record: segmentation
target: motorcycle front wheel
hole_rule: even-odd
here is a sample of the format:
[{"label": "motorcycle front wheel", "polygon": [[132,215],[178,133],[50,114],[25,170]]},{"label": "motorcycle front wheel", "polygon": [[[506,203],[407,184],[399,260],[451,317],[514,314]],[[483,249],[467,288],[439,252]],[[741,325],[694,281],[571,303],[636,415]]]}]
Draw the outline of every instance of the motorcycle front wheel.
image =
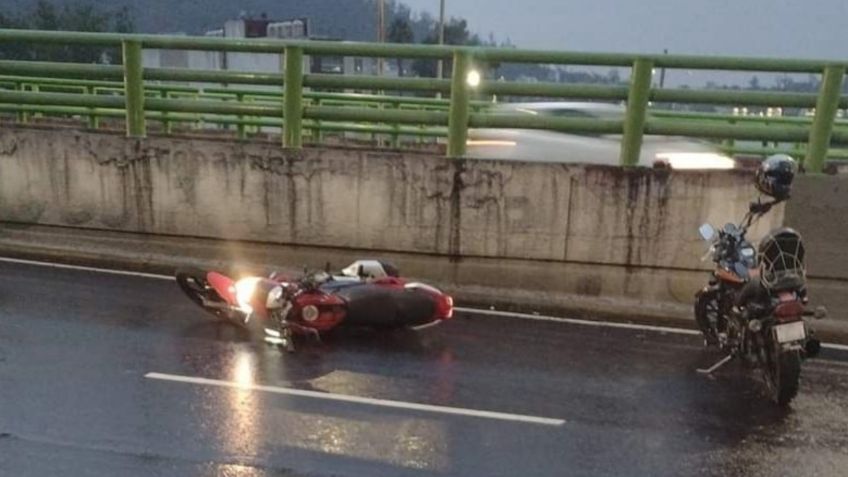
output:
[{"label": "motorcycle front wheel", "polygon": [[715,292],[705,292],[698,295],[695,302],[694,311],[696,322],[705,339],[707,346],[718,345],[717,327],[720,319],[720,313],[718,301]]}]

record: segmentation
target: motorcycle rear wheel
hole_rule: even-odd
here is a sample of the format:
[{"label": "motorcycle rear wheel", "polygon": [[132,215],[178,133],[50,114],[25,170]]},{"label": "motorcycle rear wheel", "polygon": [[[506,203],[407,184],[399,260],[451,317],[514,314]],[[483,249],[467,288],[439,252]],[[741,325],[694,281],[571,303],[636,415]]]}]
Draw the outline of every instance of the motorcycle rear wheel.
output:
[{"label": "motorcycle rear wheel", "polygon": [[800,350],[781,350],[779,345],[775,345],[770,353],[770,364],[764,368],[765,379],[771,400],[781,406],[787,406],[797,395],[799,388],[801,361]]}]

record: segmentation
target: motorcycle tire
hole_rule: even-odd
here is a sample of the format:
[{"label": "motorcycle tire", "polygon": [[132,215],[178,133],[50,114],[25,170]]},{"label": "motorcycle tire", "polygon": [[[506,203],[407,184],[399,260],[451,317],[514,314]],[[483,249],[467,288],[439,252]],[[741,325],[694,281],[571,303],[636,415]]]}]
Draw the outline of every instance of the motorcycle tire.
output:
[{"label": "motorcycle tire", "polygon": [[695,319],[699,329],[701,331],[708,346],[715,346],[719,343],[715,328],[710,319],[710,314],[715,314],[715,323],[718,323],[719,318],[719,305],[714,292],[699,293],[696,299],[694,310]]},{"label": "motorcycle tire", "polygon": [[226,312],[222,309],[209,307],[204,304],[208,301],[222,303],[226,303],[209,284],[206,278],[206,272],[202,270],[194,268],[181,268],[176,273],[176,281],[181,290],[185,293],[190,300],[212,315],[219,319],[226,320],[227,316]]},{"label": "motorcycle tire", "polygon": [[783,351],[779,349],[774,349],[771,354],[771,361],[770,365],[766,371],[768,383],[772,401],[781,406],[787,406],[797,395],[799,388],[801,357],[799,350],[793,350]]}]

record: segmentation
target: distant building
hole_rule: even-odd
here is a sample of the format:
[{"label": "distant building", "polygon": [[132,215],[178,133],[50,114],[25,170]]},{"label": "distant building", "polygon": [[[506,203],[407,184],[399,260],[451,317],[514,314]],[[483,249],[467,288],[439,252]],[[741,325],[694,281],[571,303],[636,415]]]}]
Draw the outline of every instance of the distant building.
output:
[{"label": "distant building", "polygon": [[[223,70],[272,73],[284,71],[284,64],[280,55],[260,53],[172,50],[146,49],[143,53],[143,63],[145,67],[158,68],[187,68],[205,70]],[[308,18],[299,18],[282,21],[271,20],[263,16],[258,19],[246,18],[228,20],[221,29],[209,30],[204,35],[208,37],[241,38],[265,38],[333,41],[337,39],[317,37],[311,34],[311,26]],[[311,73],[377,75],[377,62],[374,58],[351,57],[308,57],[304,58],[304,70]],[[384,65],[384,75],[396,76],[397,72],[392,62],[386,61]]]}]

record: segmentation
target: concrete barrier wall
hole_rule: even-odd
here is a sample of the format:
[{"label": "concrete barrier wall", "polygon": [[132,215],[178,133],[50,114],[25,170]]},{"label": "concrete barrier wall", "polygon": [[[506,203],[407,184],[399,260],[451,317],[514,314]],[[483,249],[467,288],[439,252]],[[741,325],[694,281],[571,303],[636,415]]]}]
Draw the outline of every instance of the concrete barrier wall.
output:
[{"label": "concrete barrier wall", "polygon": [[[110,231],[239,240],[278,245],[272,249],[276,257],[296,257],[297,265],[321,266],[326,255],[335,262],[363,256],[390,256],[410,275],[454,287],[480,287],[508,301],[527,295],[527,302],[566,303],[574,296],[635,299],[647,304],[656,302],[690,304],[694,291],[704,284],[710,264],[699,260],[706,250],[696,231],[705,220],[717,226],[741,219],[755,194],[748,172],[673,172],[554,164],[484,161],[455,161],[423,154],[323,147],[284,154],[277,144],[207,139],[169,138],[127,139],[119,135],[68,130],[6,127],[0,131],[0,221]],[[848,234],[848,188],[844,176],[800,178],[787,210],[776,208],[748,236],[755,240],[784,220],[805,234],[813,300],[828,306],[836,319],[848,308],[848,258],[841,243]],[[222,259],[239,258],[235,252]]]},{"label": "concrete barrier wall", "polygon": [[803,176],[798,178],[794,184],[792,197],[786,208],[785,224],[796,229],[802,234],[808,253],[807,260],[808,272],[812,277],[848,280],[848,175],[835,175],[833,176]]},{"label": "concrete barrier wall", "polygon": [[[265,242],[446,255],[452,257],[488,257],[636,267],[698,269],[704,248],[697,235],[697,227],[706,220],[717,225],[741,218],[753,193],[748,174],[732,172],[678,172],[643,170],[624,171],[615,167],[488,161],[457,161],[418,154],[323,148],[285,154],[276,144],[173,138],[127,139],[121,136],[70,131],[10,128],[0,131],[0,220],[99,229],[246,240]],[[751,236],[781,222],[783,210],[775,210]],[[586,283],[580,286],[589,292],[602,285]]]}]

